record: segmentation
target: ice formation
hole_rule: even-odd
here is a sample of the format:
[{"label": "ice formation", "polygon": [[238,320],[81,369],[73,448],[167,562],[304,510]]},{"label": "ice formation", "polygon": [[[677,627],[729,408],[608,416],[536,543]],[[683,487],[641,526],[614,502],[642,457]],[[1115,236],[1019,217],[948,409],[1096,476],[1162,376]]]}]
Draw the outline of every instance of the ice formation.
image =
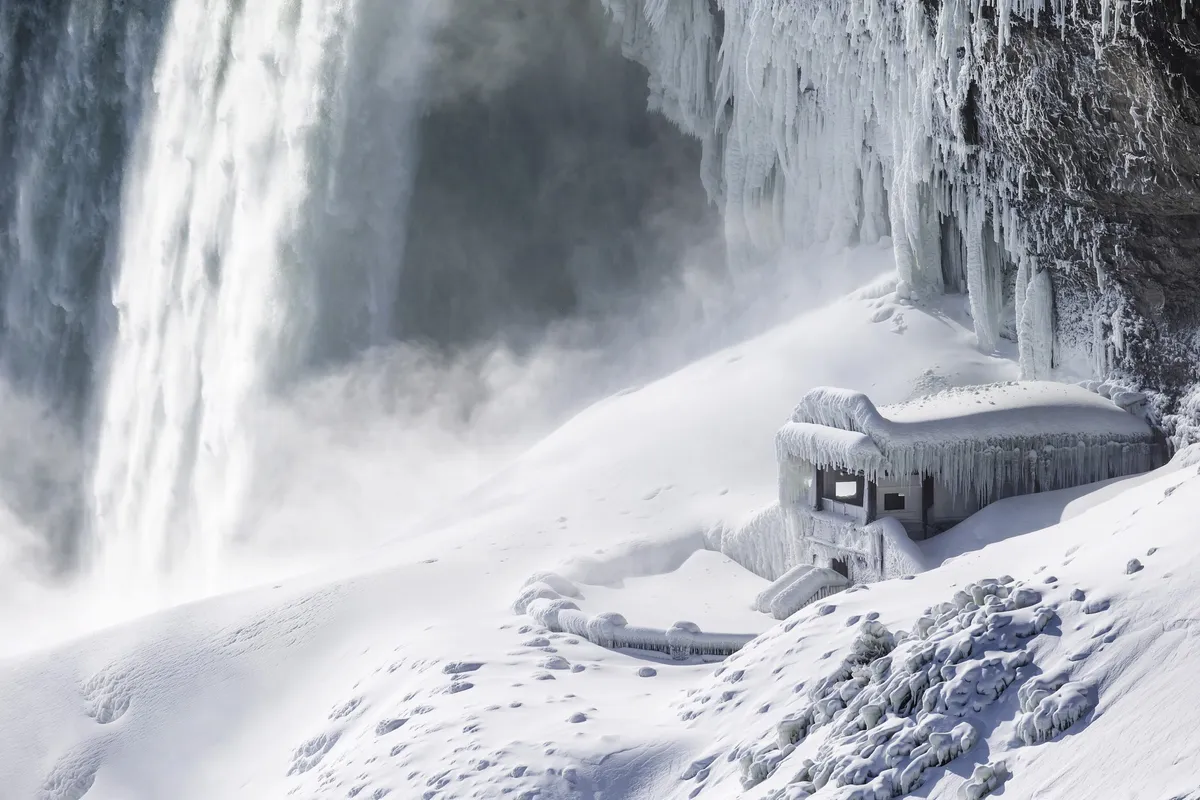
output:
[{"label": "ice formation", "polygon": [[[1017,25],[1086,31],[1098,50],[1134,30],[1136,5],[1120,0],[947,0],[935,4],[914,0],[603,0],[620,30],[626,54],[649,68],[651,105],[705,144],[705,183],[723,208],[730,249],[746,257],[817,243],[844,244],[891,235],[901,284],[916,294],[967,289],[980,348],[992,351],[1006,329],[1016,332],[1024,377],[1047,378],[1058,362],[1055,280],[1075,266],[1048,261],[1041,251],[1047,228],[1072,231],[1078,260],[1104,273],[1094,232],[1074,222],[1069,209],[1053,221],[1027,218],[1027,166],[980,147],[979,114],[984,104],[999,101],[981,92],[997,92],[997,62]],[[1111,309],[1073,308],[1091,322],[1092,342],[1082,343],[1100,373],[1105,371],[1106,336],[1119,341],[1121,325],[1109,327]],[[1005,114],[1017,120],[1031,99],[1019,93],[1005,99]]]},{"label": "ice formation", "polygon": [[844,576],[830,569],[803,564],[798,564],[769,586],[755,599],[754,608],[779,620],[787,619],[802,608],[849,587],[850,583]]},{"label": "ice formation", "polygon": [[776,438],[780,461],[797,460],[862,470],[872,481],[886,473],[935,475],[957,494],[975,492],[983,503],[1007,495],[1064,488],[1153,469],[1162,455],[1149,425],[1102,396],[1078,386],[1032,381],[951,390],[879,410],[864,393],[821,387],[808,392]]},{"label": "ice formation", "polygon": [[[743,525],[716,531],[707,543],[709,548],[721,553],[749,571],[774,583],[757,598],[753,607],[765,613],[774,613],[769,606],[775,597],[804,572],[804,567],[813,564],[814,542],[841,542],[838,557],[850,557],[850,580],[867,582],[919,573],[928,568],[925,558],[897,520],[885,516],[863,527],[837,514],[810,511],[803,515],[803,533],[791,527],[779,504],[775,504],[755,515]],[[794,608],[792,612],[808,603],[827,595],[819,594]],[[860,555],[849,555],[850,548]]]},{"label": "ice formation", "polygon": [[[1089,688],[1062,675],[1050,680],[1035,676],[1030,645],[1057,617],[1038,591],[1006,576],[967,585],[949,601],[928,609],[911,632],[894,634],[876,620],[863,621],[849,653],[838,666],[798,696],[798,706],[784,711],[770,738],[743,743],[729,757],[738,762],[744,789],[764,785],[769,800],[796,800],[816,795],[859,800],[908,796],[929,779],[929,772],[965,756],[988,731],[979,727],[990,723],[984,711],[1000,702],[1013,685],[1019,686],[1015,726],[1020,741],[1029,744],[1048,739],[1079,721],[1092,707]],[[976,800],[997,789],[1009,775],[1005,763],[978,763],[959,796]],[[787,768],[787,779],[777,778]]]}]

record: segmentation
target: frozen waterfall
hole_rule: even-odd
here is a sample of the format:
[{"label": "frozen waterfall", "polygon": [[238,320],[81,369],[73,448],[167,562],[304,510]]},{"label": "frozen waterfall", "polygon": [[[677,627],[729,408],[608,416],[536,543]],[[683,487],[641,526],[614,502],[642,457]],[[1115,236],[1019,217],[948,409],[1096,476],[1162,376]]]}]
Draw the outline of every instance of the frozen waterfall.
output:
[{"label": "frozen waterfall", "polygon": [[[1019,126],[1033,115],[1034,95],[1017,87],[1034,76],[1005,76],[1001,51],[1012,46],[1017,27],[1060,37],[1068,28],[1094,44],[1096,54],[1133,32],[1137,8],[1123,0],[946,0],[937,4],[914,0],[604,0],[621,30],[625,53],[651,70],[651,104],[705,143],[705,181],[720,201],[731,247],[746,253],[843,245],[891,234],[900,280],[915,295],[966,290],[980,348],[992,352],[1002,337],[1018,340],[1022,371],[1029,377],[1047,378],[1067,354],[1059,351],[1065,344],[1101,355],[1112,344],[1101,340],[1062,342],[1051,275],[1066,274],[1078,266],[1101,269],[1102,255],[1089,230],[1073,220],[1070,205],[1053,218],[1039,218],[1027,204],[1031,166],[979,146],[980,113],[990,113],[990,124]],[[1066,323],[1076,335],[1106,313],[1100,303],[1083,301]],[[1078,264],[1056,264],[1042,251],[1048,240],[1072,238]],[[1173,13],[1190,14],[1186,0]]]}]

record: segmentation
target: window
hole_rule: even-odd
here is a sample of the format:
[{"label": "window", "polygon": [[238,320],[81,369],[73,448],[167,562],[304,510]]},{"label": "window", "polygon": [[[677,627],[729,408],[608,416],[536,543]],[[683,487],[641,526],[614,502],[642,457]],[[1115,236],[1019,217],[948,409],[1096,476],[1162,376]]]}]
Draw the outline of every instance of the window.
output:
[{"label": "window", "polygon": [[862,506],[864,502],[864,496],[865,480],[863,476],[832,469],[823,471],[822,490],[822,496],[829,500],[856,506]]},{"label": "window", "polygon": [[835,497],[840,500],[851,500],[857,496],[858,492],[858,485],[857,481],[837,481],[835,484]]},{"label": "window", "polygon": [[884,493],[884,511],[903,511],[906,507],[906,496],[902,493],[889,493]]}]

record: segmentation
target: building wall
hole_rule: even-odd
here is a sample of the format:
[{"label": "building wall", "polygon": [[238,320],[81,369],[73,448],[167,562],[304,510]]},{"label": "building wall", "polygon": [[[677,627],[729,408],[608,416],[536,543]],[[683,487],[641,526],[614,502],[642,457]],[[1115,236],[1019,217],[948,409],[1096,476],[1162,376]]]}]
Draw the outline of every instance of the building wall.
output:
[{"label": "building wall", "polygon": [[837,515],[794,506],[784,509],[786,527],[794,545],[794,564],[807,564],[834,569],[844,565],[850,583],[870,583],[916,573],[925,569],[921,553],[898,521],[888,517],[866,526]]},{"label": "building wall", "polygon": [[[878,518],[889,517],[896,519],[903,524],[906,530],[915,539],[924,538],[923,521],[923,497],[921,476],[913,476],[881,478],[876,485],[876,509]],[[900,511],[890,511],[886,509],[885,496],[891,492],[905,495],[905,508]]]},{"label": "building wall", "polygon": [[941,481],[934,480],[934,503],[930,511],[929,520],[934,530],[929,531],[929,535],[934,535],[944,529],[965,519],[978,511],[982,507],[975,492],[971,491],[964,494],[952,492],[950,488]]}]

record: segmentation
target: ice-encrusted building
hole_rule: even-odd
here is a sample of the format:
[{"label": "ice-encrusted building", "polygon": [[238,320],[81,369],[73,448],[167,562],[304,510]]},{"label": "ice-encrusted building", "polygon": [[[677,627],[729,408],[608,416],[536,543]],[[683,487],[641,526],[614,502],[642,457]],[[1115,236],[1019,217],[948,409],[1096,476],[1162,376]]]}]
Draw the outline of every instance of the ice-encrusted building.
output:
[{"label": "ice-encrusted building", "polygon": [[833,570],[853,582],[901,576],[920,567],[919,550],[911,543],[941,533],[990,503],[1008,497],[1075,486],[1151,470],[1165,460],[1165,445],[1152,427],[1130,410],[1140,397],[1125,392],[1108,397],[1085,386],[1029,381],[953,389],[889,407],[877,408],[864,393],[821,387],[807,393],[777,437],[781,508],[799,562]]}]

